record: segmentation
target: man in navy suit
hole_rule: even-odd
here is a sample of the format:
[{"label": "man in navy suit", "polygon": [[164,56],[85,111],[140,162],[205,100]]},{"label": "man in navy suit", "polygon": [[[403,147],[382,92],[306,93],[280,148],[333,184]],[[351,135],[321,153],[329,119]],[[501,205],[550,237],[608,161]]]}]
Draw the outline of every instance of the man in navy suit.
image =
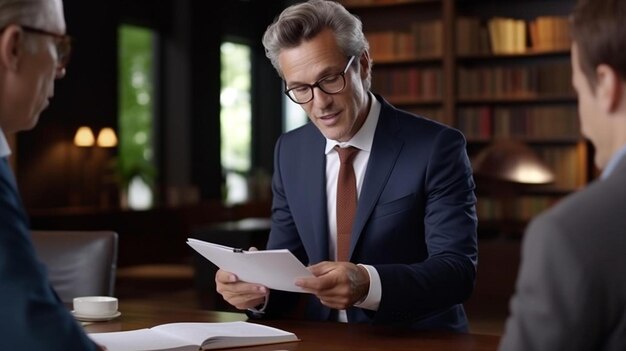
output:
[{"label": "man in navy suit", "polygon": [[[301,311],[306,319],[394,325],[420,329],[468,331],[467,317],[461,304],[472,292],[476,273],[477,253],[474,184],[462,134],[456,130],[394,108],[381,97],[370,92],[372,63],[360,21],[339,4],[331,1],[313,0],[287,8],[268,28],[263,38],[266,54],[284,81],[287,96],[304,109],[312,123],[281,136],[276,144],[274,160],[272,222],[268,249],[286,248],[308,266],[314,277],[294,282],[311,294],[299,294],[271,291],[261,285],[242,282],[232,273],[219,270],[216,276],[217,289],[229,303],[240,309],[257,309],[270,316]],[[339,166],[338,150],[334,148],[357,147],[358,151],[353,162],[358,202],[351,231],[348,260],[338,260],[337,210],[344,210],[336,203]]]},{"label": "man in navy suit", "polygon": [[47,106],[54,93],[54,81],[64,76],[70,48],[69,37],[65,35],[65,24],[61,0],[0,0],[0,305],[0,343],[2,350],[97,350],[96,345],[89,339],[50,286],[44,266],[37,259],[30,237],[27,218],[24,212],[14,179],[7,160],[10,151],[5,134],[33,128],[36,124],[40,114]]}]

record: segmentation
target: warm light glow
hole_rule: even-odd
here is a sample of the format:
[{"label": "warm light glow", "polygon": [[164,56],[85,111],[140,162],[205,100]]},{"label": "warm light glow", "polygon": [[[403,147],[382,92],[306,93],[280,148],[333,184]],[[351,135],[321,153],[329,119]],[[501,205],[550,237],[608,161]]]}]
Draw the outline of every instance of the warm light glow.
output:
[{"label": "warm light glow", "polygon": [[74,143],[76,146],[83,147],[90,147],[94,145],[95,140],[94,135],[90,127],[85,126],[81,126],[76,132],[74,139]]},{"label": "warm light glow", "polygon": [[520,164],[513,172],[513,178],[516,182],[526,184],[544,184],[552,182],[554,178],[553,174],[546,168],[538,167],[535,165],[530,165]]},{"label": "warm light glow", "polygon": [[97,145],[100,147],[108,148],[117,146],[118,140],[114,131],[112,128],[106,127],[101,130],[98,135],[97,141]]},{"label": "warm light glow", "polygon": [[546,184],[554,182],[555,178],[554,173],[532,149],[525,144],[518,141],[506,140],[497,140],[479,153],[473,160],[474,173],[476,176],[498,181],[510,182],[518,184]]}]

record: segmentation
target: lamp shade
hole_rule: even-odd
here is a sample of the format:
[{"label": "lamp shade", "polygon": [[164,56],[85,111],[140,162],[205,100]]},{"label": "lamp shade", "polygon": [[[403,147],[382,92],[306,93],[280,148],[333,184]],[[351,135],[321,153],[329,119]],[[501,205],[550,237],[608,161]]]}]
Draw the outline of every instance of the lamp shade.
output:
[{"label": "lamp shade", "polygon": [[106,128],[101,129],[98,135],[97,142],[98,147],[108,148],[117,146],[118,140],[116,135],[113,129],[109,127],[104,127]]},{"label": "lamp shade", "polygon": [[479,153],[473,161],[474,174],[479,177],[492,180],[520,184],[545,184],[552,183],[555,177],[552,171],[537,155],[532,149],[525,144],[517,141],[505,140],[496,140],[486,148]]},{"label": "lamp shade", "polygon": [[76,132],[74,138],[74,145],[81,147],[90,147],[94,145],[95,141],[94,135],[90,127],[84,126],[80,126]]}]

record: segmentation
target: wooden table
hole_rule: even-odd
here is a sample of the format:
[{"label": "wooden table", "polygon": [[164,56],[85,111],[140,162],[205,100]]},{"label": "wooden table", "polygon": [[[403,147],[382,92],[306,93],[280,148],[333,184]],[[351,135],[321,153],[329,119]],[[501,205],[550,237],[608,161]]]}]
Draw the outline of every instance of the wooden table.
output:
[{"label": "wooden table", "polygon": [[[496,350],[499,340],[499,336],[467,334],[458,334],[443,332],[419,332],[386,327],[328,322],[315,322],[283,320],[261,321],[262,323],[295,333],[302,340],[298,342],[242,348],[242,350],[253,351],[285,350],[294,351],[342,351],[357,350],[361,351],[378,350],[445,351]],[[176,322],[225,322],[247,320],[245,314],[171,308],[160,306],[120,302],[121,316],[113,321],[89,324],[84,327],[88,333],[131,330],[155,326],[160,324]]]}]

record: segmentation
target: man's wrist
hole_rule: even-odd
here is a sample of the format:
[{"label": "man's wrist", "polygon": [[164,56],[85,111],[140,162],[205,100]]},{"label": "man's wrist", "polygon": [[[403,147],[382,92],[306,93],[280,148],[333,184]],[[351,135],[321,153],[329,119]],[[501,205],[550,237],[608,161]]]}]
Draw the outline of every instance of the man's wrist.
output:
[{"label": "man's wrist", "polygon": [[367,297],[369,293],[370,282],[370,278],[369,273],[365,267],[361,265],[357,265],[358,271],[358,276],[355,283],[355,289],[359,298],[355,305],[362,303]]},{"label": "man's wrist", "polygon": [[355,307],[363,308],[368,310],[377,311],[379,306],[382,295],[382,293],[380,277],[377,271],[373,266],[361,264],[358,264],[357,266],[364,269],[367,273],[368,277],[368,289],[366,294],[364,298],[355,304]]},{"label": "man's wrist", "polygon": [[262,318],[265,313],[269,299],[269,291],[264,298],[264,302],[254,307],[250,308],[247,309],[246,314],[251,318],[256,318],[254,319]]}]

